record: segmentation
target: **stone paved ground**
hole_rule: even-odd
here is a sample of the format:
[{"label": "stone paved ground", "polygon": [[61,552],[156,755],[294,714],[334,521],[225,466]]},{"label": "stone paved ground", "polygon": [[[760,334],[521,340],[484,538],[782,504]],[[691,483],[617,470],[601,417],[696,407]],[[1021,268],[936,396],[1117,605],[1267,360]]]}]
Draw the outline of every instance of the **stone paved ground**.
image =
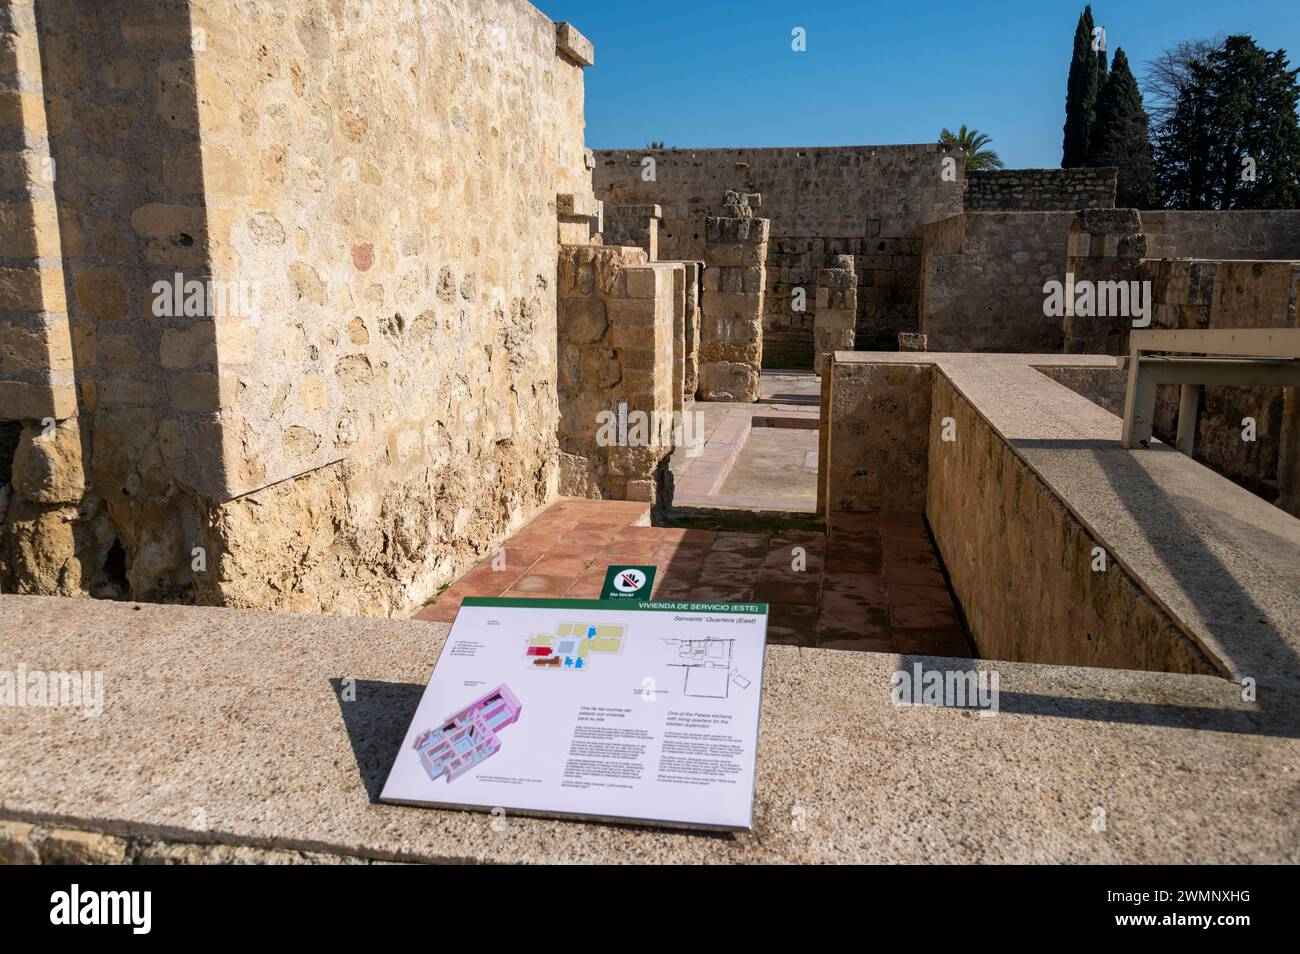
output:
[{"label": "stone paved ground", "polygon": [[[502,559],[487,558],[414,616],[423,621],[451,621],[465,596],[599,598],[608,564],[656,564],[655,598],[669,600],[766,602],[770,605],[768,638],[773,643],[852,650],[972,657],[928,531],[919,513],[839,514],[833,518],[830,538],[819,532],[748,533],[648,526],[648,506],[625,501],[559,500],[506,542]],[[792,568],[801,546],[806,564],[802,573]]]}]

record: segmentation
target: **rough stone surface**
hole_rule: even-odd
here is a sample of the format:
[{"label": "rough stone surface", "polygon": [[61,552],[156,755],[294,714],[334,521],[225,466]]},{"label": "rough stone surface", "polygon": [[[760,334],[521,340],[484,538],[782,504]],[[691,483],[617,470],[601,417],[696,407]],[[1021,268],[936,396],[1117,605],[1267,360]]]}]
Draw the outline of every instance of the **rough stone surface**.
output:
[{"label": "rough stone surface", "polygon": [[[508,816],[502,824],[486,814],[383,805],[374,802],[447,632],[446,625],[392,620],[289,616],[214,609],[0,596],[0,622],[14,654],[32,667],[105,669],[105,711],[95,720],[66,709],[0,709],[0,755],[7,767],[0,817],[12,823],[88,831],[127,841],[135,860],[242,861],[261,851],[300,860],[547,862],[1184,862],[1300,862],[1295,776],[1300,770],[1300,700],[1293,685],[1261,686],[1258,703],[1242,702],[1240,687],[1220,678],[773,646],[766,653],[753,832],[722,835]],[[963,710],[892,705],[889,682],[893,671],[915,664],[997,670],[1000,678],[1000,714],[985,719]],[[341,701],[341,679],[355,679],[356,700]]]},{"label": "rough stone surface", "polygon": [[1118,170],[1111,168],[1083,167],[1064,169],[1017,169],[967,172],[964,208],[969,212],[1002,211],[1072,211],[1085,208],[1114,208]]},{"label": "rough stone surface", "polygon": [[1064,281],[1067,241],[1074,213],[1058,212],[972,212],[923,227],[923,262],[919,296],[920,330],[927,335],[929,350],[1046,353],[1062,350],[1061,320],[1044,315],[1044,283],[1050,279]]},{"label": "rough stone surface", "polygon": [[708,217],[704,224],[706,240],[701,309],[699,358],[699,397],[706,401],[754,402],[759,399],[759,374],[762,362],[763,330],[762,326],[766,260],[769,223],[766,218],[748,217]]},{"label": "rough stone surface", "polygon": [[[390,614],[447,581],[555,496],[558,480],[555,289],[557,236],[569,228],[587,238],[593,201],[589,155],[583,147],[583,66],[592,62],[591,44],[568,24],[556,25],[523,0],[433,0],[415,21],[405,0],[378,0],[364,19],[339,5],[299,0],[273,5],[217,0],[172,4],[166,17],[147,0],[48,0],[35,18],[31,4],[4,5],[0,33],[40,55],[17,62],[21,87],[35,92],[20,118],[58,163],[58,203],[35,154],[15,208],[0,194],[0,309],[21,311],[18,322],[0,321],[0,418],[81,418],[81,487],[73,457],[29,440],[20,451],[18,500],[60,510],[6,521],[0,543],[0,584],[32,592],[92,592],[104,575],[137,598],[212,601],[237,605]],[[75,549],[86,535],[117,545],[121,559]],[[161,292],[180,280],[183,300],[159,311]],[[79,408],[59,396],[72,382],[74,352]]]}]

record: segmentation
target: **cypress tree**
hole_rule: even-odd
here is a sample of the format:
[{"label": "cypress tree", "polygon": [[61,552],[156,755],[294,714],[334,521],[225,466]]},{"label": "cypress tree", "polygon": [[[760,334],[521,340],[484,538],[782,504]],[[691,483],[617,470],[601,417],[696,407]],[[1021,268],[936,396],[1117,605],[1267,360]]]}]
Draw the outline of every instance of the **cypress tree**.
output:
[{"label": "cypress tree", "polygon": [[1138,84],[1131,71],[1125,54],[1121,48],[1116,51],[1112,67],[1098,101],[1096,120],[1091,131],[1087,164],[1091,166],[1115,166],[1118,170],[1116,205],[1123,208],[1151,209],[1157,201],[1154,178],[1153,155],[1149,132],[1150,123]]},{"label": "cypress tree", "polygon": [[1097,100],[1106,75],[1106,54],[1104,50],[1092,50],[1094,25],[1090,3],[1084,9],[1076,26],[1071,64],[1067,83],[1066,116],[1063,132],[1063,168],[1083,166],[1087,162],[1089,136],[1095,120]]}]

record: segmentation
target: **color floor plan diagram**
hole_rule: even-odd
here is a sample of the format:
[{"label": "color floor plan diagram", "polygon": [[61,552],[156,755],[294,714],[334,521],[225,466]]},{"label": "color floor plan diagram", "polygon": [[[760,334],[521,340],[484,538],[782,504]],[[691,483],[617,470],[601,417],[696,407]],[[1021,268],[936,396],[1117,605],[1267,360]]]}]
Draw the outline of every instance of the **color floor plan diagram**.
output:
[{"label": "color floor plan diagram", "polygon": [[750,685],[750,680],[738,672],[732,665],[734,639],[708,637],[700,639],[663,639],[664,643],[676,649],[676,661],[668,664],[674,668],[684,668],[683,695],[704,698],[728,698],[732,684],[743,690]]},{"label": "color floor plan diagram", "polygon": [[506,685],[502,685],[447,717],[440,727],[426,730],[418,735],[413,744],[419,754],[421,763],[430,779],[435,781],[445,773],[448,783],[498,752],[502,746],[496,732],[518,721],[522,710],[520,702]]},{"label": "color floor plan diagram", "polygon": [[534,635],[527,640],[525,655],[533,666],[546,669],[582,670],[588,667],[592,656],[600,654],[619,654],[623,652],[626,628],[621,625],[577,623],[560,623],[555,634]]}]

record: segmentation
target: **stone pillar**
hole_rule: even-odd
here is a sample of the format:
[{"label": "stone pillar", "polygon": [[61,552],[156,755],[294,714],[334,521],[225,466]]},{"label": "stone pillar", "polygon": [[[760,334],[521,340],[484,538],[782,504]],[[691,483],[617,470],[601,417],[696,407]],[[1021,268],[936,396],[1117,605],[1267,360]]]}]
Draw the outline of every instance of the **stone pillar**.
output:
[{"label": "stone pillar", "polygon": [[699,359],[702,283],[704,262],[689,261],[683,263],[685,274],[686,292],[684,334],[684,357],[683,390],[685,401],[693,401],[698,390],[699,382]]},{"label": "stone pillar", "polygon": [[[1101,282],[1141,280],[1141,261],[1147,251],[1147,236],[1143,233],[1138,211],[1130,209],[1085,209],[1075,216],[1068,241],[1066,270],[1076,284],[1081,281]],[[1067,314],[1062,320],[1064,353],[1107,354],[1126,354],[1133,318],[1123,316],[1080,316]]]},{"label": "stone pillar", "polygon": [[558,365],[560,494],[592,498],[637,500],[660,504],[668,498],[666,459],[673,449],[675,272],[684,272],[679,263],[648,263],[645,251],[627,246],[561,246],[558,273]]},{"label": "stone pillar", "polygon": [[663,218],[660,205],[650,204],[619,205],[607,204],[604,209],[603,233],[605,245],[632,246],[645,250],[651,262],[658,261],[657,235],[659,221]]},{"label": "stone pillar", "polygon": [[756,401],[759,396],[759,373],[762,355],[762,326],[766,255],[770,224],[766,218],[706,217],[705,222],[705,255],[699,359],[699,395],[702,400],[746,402]]},{"label": "stone pillar", "polygon": [[852,255],[839,255],[830,257],[830,266],[816,270],[816,308],[814,324],[814,368],[819,375],[823,373],[827,356],[838,350],[854,350],[857,302],[857,282]]}]

